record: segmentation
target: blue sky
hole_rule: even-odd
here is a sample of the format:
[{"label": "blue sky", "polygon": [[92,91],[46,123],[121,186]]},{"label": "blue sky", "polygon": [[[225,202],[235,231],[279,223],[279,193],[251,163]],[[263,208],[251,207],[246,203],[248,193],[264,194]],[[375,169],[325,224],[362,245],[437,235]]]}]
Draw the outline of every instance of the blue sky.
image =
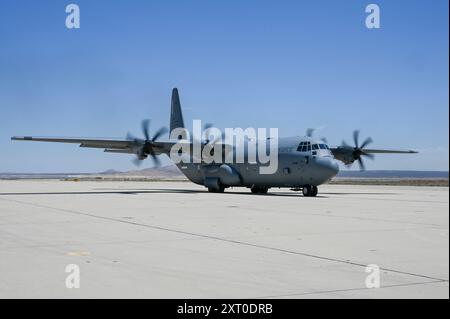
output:
[{"label": "blue sky", "polygon": [[[371,31],[365,27],[365,8],[371,1],[332,0],[328,1],[130,1],[74,0],[81,8],[81,29],[68,31],[65,26],[65,6],[71,2],[62,0],[44,1],[0,0],[0,172],[96,172],[112,168],[120,170],[134,169],[130,155],[106,154],[99,150],[78,149],[75,145],[10,142],[11,135],[106,137],[125,137],[127,131],[140,135],[140,120],[152,117],[153,129],[168,124],[171,87],[179,87],[186,122],[195,118],[214,123],[218,127],[278,127],[282,136],[303,135],[308,127],[320,127],[317,136],[326,136],[331,144],[340,144],[343,139],[350,142],[353,129],[361,129],[363,137],[371,135],[375,141],[373,147],[412,148],[422,152],[415,156],[379,155],[374,162],[367,161],[368,169],[448,170],[449,84],[448,1],[372,1],[381,7],[381,29]],[[151,166],[151,161],[146,161],[143,167]]]}]

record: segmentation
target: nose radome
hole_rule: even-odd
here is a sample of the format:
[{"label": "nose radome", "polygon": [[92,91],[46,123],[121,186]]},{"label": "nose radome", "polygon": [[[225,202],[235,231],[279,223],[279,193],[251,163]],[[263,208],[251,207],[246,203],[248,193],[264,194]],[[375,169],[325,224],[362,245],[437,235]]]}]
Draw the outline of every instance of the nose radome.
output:
[{"label": "nose radome", "polygon": [[330,159],[330,169],[333,174],[333,177],[337,175],[339,171],[339,166],[336,160],[332,159]]},{"label": "nose radome", "polygon": [[327,176],[327,179],[330,179],[336,176],[339,171],[339,167],[337,162],[334,159],[330,158],[321,158],[318,162],[318,163],[320,167],[324,172]]}]

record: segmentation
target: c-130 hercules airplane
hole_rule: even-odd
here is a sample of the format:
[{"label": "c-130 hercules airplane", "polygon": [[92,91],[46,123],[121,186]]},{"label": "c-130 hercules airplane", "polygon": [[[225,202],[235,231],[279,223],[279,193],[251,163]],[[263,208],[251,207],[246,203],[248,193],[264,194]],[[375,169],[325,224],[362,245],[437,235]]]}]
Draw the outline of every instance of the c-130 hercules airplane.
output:
[{"label": "c-130 hercules airplane", "polygon": [[[329,147],[325,139],[315,140],[312,136],[313,130],[309,129],[305,137],[296,136],[278,139],[278,166],[274,174],[261,174],[259,170],[261,164],[248,161],[241,163],[231,163],[181,162],[175,164],[190,181],[207,187],[210,192],[222,192],[229,187],[245,187],[250,188],[252,193],[259,194],[266,194],[271,187],[286,188],[302,192],[304,196],[313,197],[318,194],[318,186],[328,182],[339,173],[338,160],[349,166],[357,160],[362,171],[364,168],[363,157],[373,158],[376,153],[405,154],[418,153],[411,150],[399,150],[371,149],[365,148],[373,141],[369,137],[359,145],[359,131],[353,131],[354,147],[343,142],[341,146]],[[149,120],[143,120],[142,128],[145,139],[136,138],[128,134],[124,140],[77,138],[47,138],[43,137],[19,136],[12,137],[11,140],[69,143],[79,144],[82,148],[100,148],[107,152],[133,154],[137,155],[137,163],[150,156],[158,166],[160,162],[157,156],[163,154],[170,155],[172,147],[181,141],[179,139],[159,140],[161,136],[167,132],[166,128],[162,127],[151,137],[149,133]],[[185,127],[182,114],[178,91],[175,87],[172,92],[170,124],[170,132]],[[201,148],[209,146],[213,155],[215,143],[203,139],[200,143]],[[190,147],[195,142],[191,140],[186,142]]]}]

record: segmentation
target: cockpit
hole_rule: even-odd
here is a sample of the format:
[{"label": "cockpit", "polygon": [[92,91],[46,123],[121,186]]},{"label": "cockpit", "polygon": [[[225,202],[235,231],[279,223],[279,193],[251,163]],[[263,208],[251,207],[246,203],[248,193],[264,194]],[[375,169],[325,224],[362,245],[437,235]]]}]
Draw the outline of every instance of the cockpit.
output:
[{"label": "cockpit", "polygon": [[320,155],[322,156],[331,155],[331,153],[327,144],[323,143],[319,143],[308,141],[302,141],[299,145],[297,149],[297,151],[302,152],[312,153],[312,155]]}]

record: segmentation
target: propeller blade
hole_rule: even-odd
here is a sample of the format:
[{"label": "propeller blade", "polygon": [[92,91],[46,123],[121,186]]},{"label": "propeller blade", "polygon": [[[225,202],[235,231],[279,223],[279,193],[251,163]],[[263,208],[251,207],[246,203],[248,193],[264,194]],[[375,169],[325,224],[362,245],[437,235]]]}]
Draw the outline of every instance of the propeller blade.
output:
[{"label": "propeller blade", "polygon": [[158,167],[161,166],[161,163],[158,157],[153,153],[150,154],[150,155],[153,161],[154,165],[154,166]]},{"label": "propeller blade", "polygon": [[306,132],[306,136],[308,137],[312,137],[315,130],[314,128],[308,128]]},{"label": "propeller blade", "polygon": [[327,138],[323,137],[322,136],[321,141],[322,141],[326,144],[328,144],[328,142]]},{"label": "propeller blade", "polygon": [[203,135],[202,139],[206,141],[208,144],[209,140],[209,131],[213,126],[213,124],[211,123],[205,123],[203,126]]},{"label": "propeller blade", "polygon": [[127,132],[126,137],[127,140],[136,140],[136,138],[129,132]]},{"label": "propeller blade", "polygon": [[374,160],[375,156],[374,154],[366,153],[364,152],[360,155],[368,157],[369,159]]},{"label": "propeller blade", "polygon": [[204,132],[205,131],[212,127],[213,127],[213,123],[205,123],[203,127]]},{"label": "propeller blade", "polygon": [[359,130],[355,130],[353,133],[353,138],[355,147],[358,148],[359,148],[359,135],[360,131]]},{"label": "propeller blade", "polygon": [[136,137],[129,132],[128,132],[126,136],[126,139],[134,142],[135,143],[143,143],[145,142],[141,139]]},{"label": "propeller blade", "polygon": [[149,129],[151,120],[149,119],[145,119],[147,120],[143,120],[141,124],[142,128],[142,131],[144,135],[146,141],[150,140],[149,133]]},{"label": "propeller blade", "polygon": [[361,171],[365,171],[365,166],[363,161],[361,157],[359,157],[358,160],[359,166]]},{"label": "propeller blade", "polygon": [[349,147],[351,146],[344,141],[342,141],[342,145],[341,143],[342,147]]},{"label": "propeller blade", "polygon": [[134,158],[132,161],[134,165],[139,166],[141,165],[143,160],[141,160],[138,158]]},{"label": "propeller blade", "polygon": [[365,147],[373,142],[373,139],[370,137],[368,137],[362,144],[360,147],[362,149],[366,148]]},{"label": "propeller blade", "polygon": [[156,141],[161,135],[165,134],[168,130],[166,127],[161,127],[155,134],[151,140],[154,141]]}]

